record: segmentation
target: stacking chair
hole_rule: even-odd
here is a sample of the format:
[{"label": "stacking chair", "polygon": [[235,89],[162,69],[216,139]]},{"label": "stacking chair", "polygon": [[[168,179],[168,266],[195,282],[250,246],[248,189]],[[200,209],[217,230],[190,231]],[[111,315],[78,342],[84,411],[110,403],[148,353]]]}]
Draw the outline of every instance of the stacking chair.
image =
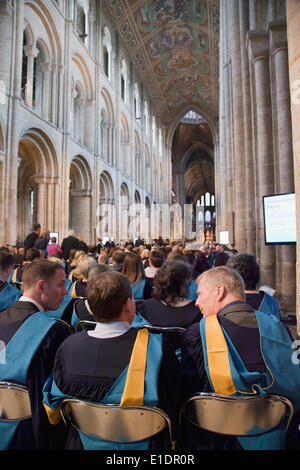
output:
[{"label": "stacking chair", "polygon": [[0,384],[0,421],[21,421],[27,419],[31,417],[31,411],[30,400],[28,390],[25,386],[9,382],[1,381]]},{"label": "stacking chair", "polygon": [[293,404],[286,398],[281,396],[275,395],[233,396],[226,396],[209,393],[199,393],[187,400],[181,408],[181,421],[184,441],[184,420],[203,430],[218,434],[229,436],[258,436],[271,431],[278,427],[281,423],[285,423],[287,431],[293,415]]},{"label": "stacking chair", "polygon": [[90,330],[94,330],[96,326],[96,322],[92,321],[85,320],[81,320],[77,322],[75,326],[75,333],[78,332]]},{"label": "stacking chair", "polygon": [[59,318],[52,317],[54,320],[60,323],[65,326],[68,331],[70,335],[74,333],[74,329],[73,328],[70,324],[63,320]]},{"label": "stacking chair", "polygon": [[106,405],[74,399],[67,399],[62,402],[60,410],[61,414],[66,425],[69,423],[77,429],[87,435],[98,439],[115,443],[124,444],[135,443],[154,436],[166,429],[170,442],[170,449],[173,448],[171,430],[171,423],[167,414],[158,408],[154,407],[141,406],[121,407],[117,405]]}]

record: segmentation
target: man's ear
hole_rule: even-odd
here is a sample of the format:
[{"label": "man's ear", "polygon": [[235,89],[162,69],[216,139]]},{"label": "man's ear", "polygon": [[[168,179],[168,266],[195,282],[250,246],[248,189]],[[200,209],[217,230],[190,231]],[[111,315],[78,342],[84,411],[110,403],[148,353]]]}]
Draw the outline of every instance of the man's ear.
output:
[{"label": "man's ear", "polygon": [[222,301],[226,295],[226,290],[224,285],[220,284],[218,284],[217,287],[217,297],[219,301]]},{"label": "man's ear", "polygon": [[38,292],[42,293],[44,290],[45,281],[42,279],[38,281],[36,285],[36,290],[37,288]]}]

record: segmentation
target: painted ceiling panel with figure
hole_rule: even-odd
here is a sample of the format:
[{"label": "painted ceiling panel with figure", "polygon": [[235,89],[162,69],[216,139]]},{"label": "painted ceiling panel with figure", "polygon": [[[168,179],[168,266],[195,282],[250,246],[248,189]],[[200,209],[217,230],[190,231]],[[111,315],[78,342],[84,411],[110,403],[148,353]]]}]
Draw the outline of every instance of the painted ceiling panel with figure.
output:
[{"label": "painted ceiling panel with figure", "polygon": [[218,57],[219,29],[219,1],[203,0],[106,0],[106,4],[125,43],[132,59],[139,73],[157,114],[163,123],[168,125],[170,117],[176,114],[187,105],[195,106],[215,117],[218,113],[218,74],[219,70]]}]

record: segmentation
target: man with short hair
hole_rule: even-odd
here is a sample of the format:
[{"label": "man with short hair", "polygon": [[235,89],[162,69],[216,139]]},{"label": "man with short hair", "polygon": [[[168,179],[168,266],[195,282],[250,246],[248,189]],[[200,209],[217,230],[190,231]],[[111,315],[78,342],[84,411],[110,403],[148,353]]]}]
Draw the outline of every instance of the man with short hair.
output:
[{"label": "man with short hair", "polygon": [[154,282],[154,278],[157,273],[163,264],[165,260],[165,256],[164,255],[160,250],[156,249],[150,252],[149,259],[149,266],[145,269],[145,273],[146,279],[153,288]]},{"label": "man with short hair", "polygon": [[0,251],[0,312],[4,310],[17,301],[22,294],[20,290],[7,283],[7,279],[8,279],[11,273],[13,267],[14,261],[14,257],[10,253],[3,250],[4,251]]},{"label": "man with short hair", "polygon": [[112,268],[116,271],[121,272],[123,268],[123,265],[126,254],[121,250],[115,250],[112,255]]},{"label": "man with short hair", "polygon": [[[130,284],[126,276],[115,271],[109,271],[90,279],[87,292],[88,305],[97,323],[95,330],[76,334],[66,340],[58,350],[55,362],[53,380],[44,385],[44,402],[51,421],[55,422],[59,418],[58,407],[62,399],[67,396],[100,403],[109,403],[127,406],[130,399],[132,405],[136,404],[131,395],[126,396],[126,384],[131,374],[127,374],[128,369],[135,368],[136,352],[141,347],[145,353],[141,384],[143,390],[139,396],[139,403],[150,406],[159,406],[176,422],[179,408],[179,384],[178,363],[171,345],[160,335],[148,333],[147,329],[139,330],[131,326],[135,316],[135,305]],[[70,429],[66,448],[79,450],[83,448],[108,450],[116,447],[111,443],[94,439]],[[156,448],[164,448],[165,444],[164,436],[160,434],[149,443],[142,441],[141,443],[116,446],[120,450],[148,449],[149,445]],[[135,388],[139,388],[135,381]]]},{"label": "man with short hair", "polygon": [[57,310],[66,293],[64,268],[59,264],[46,260],[36,260],[25,267],[23,274],[23,294],[20,299],[0,314],[0,342],[5,345],[5,363],[0,365],[0,381],[7,381],[16,382],[24,385],[28,388],[32,413],[32,419],[14,423],[6,423],[0,422],[0,445],[2,449],[46,449],[57,447],[57,440],[61,438],[60,429],[50,427],[44,408],[42,404],[42,388],[53,368],[55,354],[58,347],[69,334],[67,328],[49,317],[45,311]]},{"label": "man with short hair", "polygon": [[[182,372],[187,394],[201,391],[227,395],[265,393],[272,393],[285,396],[292,401],[297,412],[300,407],[299,389],[300,385],[300,373],[299,366],[292,363],[293,350],[291,337],[288,331],[280,321],[261,312],[254,311],[245,301],[244,284],[239,272],[223,266],[206,271],[199,276],[196,304],[204,315],[199,324],[193,324],[186,331],[183,338]],[[214,442],[226,448],[263,449],[282,448],[285,444],[285,433],[274,436],[272,432],[267,436],[259,436],[251,438],[225,439],[214,440],[212,436],[195,431],[190,437],[189,448],[212,448]]]}]

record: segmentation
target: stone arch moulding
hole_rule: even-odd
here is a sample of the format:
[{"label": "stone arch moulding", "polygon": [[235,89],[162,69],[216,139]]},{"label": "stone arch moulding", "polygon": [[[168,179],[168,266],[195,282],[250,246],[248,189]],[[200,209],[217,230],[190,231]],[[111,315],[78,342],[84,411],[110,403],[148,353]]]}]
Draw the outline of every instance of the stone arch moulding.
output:
[{"label": "stone arch moulding", "polygon": [[36,0],[35,2],[29,1],[25,1],[25,6],[32,8],[32,9],[40,19],[44,26],[48,37],[51,51],[51,57],[53,62],[57,64],[63,64],[62,55],[62,50],[59,35],[56,28],[55,23],[53,19],[49,10],[42,0]]},{"label": "stone arch moulding", "polygon": [[73,56],[72,60],[73,62],[78,68],[84,84],[85,95],[85,99],[88,100],[92,100],[94,95],[93,88],[93,84],[90,72],[86,63],[82,56],[77,53]]},{"label": "stone arch moulding", "polygon": [[80,189],[88,191],[92,191],[93,183],[92,173],[88,161],[82,155],[76,154],[72,159],[70,163],[70,176],[73,170],[74,182],[75,186],[74,189]]},{"label": "stone arch moulding", "polygon": [[210,114],[201,108],[194,105],[186,105],[175,115],[170,124],[166,132],[166,136],[165,140],[167,148],[171,148],[173,136],[177,126],[180,121],[185,114],[190,111],[194,111],[198,114],[202,116],[207,122],[209,127],[212,134],[214,147],[216,150],[218,147],[218,141],[219,137],[218,124],[218,120],[217,116]]},{"label": "stone arch moulding", "polygon": [[38,151],[33,154],[39,158],[34,161],[36,172],[39,176],[51,177],[56,178],[59,176],[58,168],[57,153],[54,144],[47,134],[43,130],[36,128],[30,128],[20,134],[19,141],[19,146],[26,142],[30,142],[35,148]]},{"label": "stone arch moulding", "polygon": [[112,178],[108,171],[104,170],[101,174],[99,179],[100,189],[99,196],[100,194],[100,203],[113,203],[115,199],[114,194],[114,187]]},{"label": "stone arch moulding", "polygon": [[105,103],[107,112],[108,114],[109,121],[110,123],[114,123],[115,121],[115,116],[113,103],[111,98],[110,94],[106,88],[102,88],[101,93]]}]

